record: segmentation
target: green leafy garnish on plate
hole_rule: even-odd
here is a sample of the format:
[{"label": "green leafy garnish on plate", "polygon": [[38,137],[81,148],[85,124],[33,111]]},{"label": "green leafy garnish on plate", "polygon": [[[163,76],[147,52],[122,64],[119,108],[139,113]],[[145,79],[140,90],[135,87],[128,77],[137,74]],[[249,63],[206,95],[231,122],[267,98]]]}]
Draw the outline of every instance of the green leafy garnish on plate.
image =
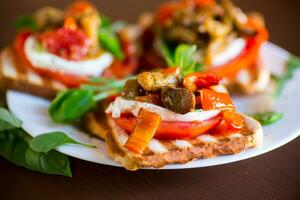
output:
[{"label": "green leafy garnish on plate", "polygon": [[48,110],[51,117],[55,122],[62,123],[66,123],[75,121],[81,118],[85,114],[96,106],[98,102],[107,98],[113,95],[119,94],[123,89],[125,83],[129,78],[124,79],[120,80],[115,80],[109,79],[105,80],[105,78],[100,78],[93,80],[98,82],[103,84],[99,85],[82,85],[81,88],[64,91],[58,94],[58,95],[52,102]]},{"label": "green leafy garnish on plate", "polygon": [[286,68],[284,74],[280,76],[273,76],[274,81],[275,79],[276,86],[275,97],[276,97],[280,96],[284,88],[284,87],[289,80],[292,79],[294,74],[297,69],[300,69],[300,58],[296,56],[291,55],[289,59],[286,64]]},{"label": "green leafy garnish on plate", "polygon": [[29,144],[32,149],[38,152],[43,152],[45,153],[58,147],[65,144],[74,144],[83,146],[88,147],[94,147],[94,146],[86,144],[81,143],[74,140],[64,133],[60,132],[54,132],[50,133],[42,134],[32,139]]},{"label": "green leafy garnish on plate", "polygon": [[24,167],[31,170],[49,174],[61,175],[71,177],[72,175],[68,156],[53,150],[42,152],[38,152],[31,148],[29,144],[32,140],[32,137],[21,128],[21,121],[11,114],[8,110],[4,108],[0,108],[0,122],[1,126],[0,137],[0,155],[10,162],[16,165]]},{"label": "green leafy garnish on plate", "polygon": [[263,125],[266,126],[264,125],[269,125],[274,123],[280,120],[281,118],[282,120],[283,115],[282,113],[274,112],[268,111],[270,112],[265,112],[255,113],[251,115],[252,117],[258,121]]},{"label": "green leafy garnish on plate", "polygon": [[11,129],[20,128],[21,126],[22,122],[18,119],[6,109],[1,107],[0,108],[0,131],[11,130]]}]

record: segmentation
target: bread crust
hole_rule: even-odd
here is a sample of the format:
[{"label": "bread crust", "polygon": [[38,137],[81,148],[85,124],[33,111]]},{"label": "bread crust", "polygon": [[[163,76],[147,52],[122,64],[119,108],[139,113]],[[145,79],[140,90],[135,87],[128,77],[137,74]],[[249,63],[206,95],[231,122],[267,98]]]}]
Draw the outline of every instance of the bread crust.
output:
[{"label": "bread crust", "polygon": [[108,118],[108,123],[110,127],[110,132],[107,134],[106,139],[107,147],[109,155],[116,161],[129,170],[136,170],[140,168],[151,167],[160,168],[168,164],[173,164],[178,163],[183,164],[193,160],[211,158],[220,155],[235,154],[247,149],[261,144],[263,135],[261,125],[255,120],[247,116],[244,116],[246,121],[244,132],[238,137],[215,137],[215,141],[211,141],[207,142],[203,141],[195,141],[195,139],[189,140],[192,146],[185,148],[177,148],[173,143],[164,141],[158,141],[167,146],[168,151],[162,153],[150,152],[147,150],[142,154],[136,154],[124,148],[119,139],[118,140],[119,135],[123,130],[112,120]]},{"label": "bread crust", "polygon": [[17,57],[12,49],[9,47],[2,50],[0,54],[0,91],[5,92],[8,90],[14,90],[23,92],[31,94],[37,96],[49,99],[53,99],[56,95],[57,92],[63,90],[67,88],[66,86],[57,81],[46,78],[39,75],[22,64]]}]

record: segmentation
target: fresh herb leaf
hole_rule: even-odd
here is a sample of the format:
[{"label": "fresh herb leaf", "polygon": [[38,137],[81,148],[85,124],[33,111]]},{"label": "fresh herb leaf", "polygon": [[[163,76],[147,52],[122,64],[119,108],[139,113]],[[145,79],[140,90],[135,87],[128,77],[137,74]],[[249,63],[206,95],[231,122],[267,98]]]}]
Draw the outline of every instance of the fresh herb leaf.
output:
[{"label": "fresh herb leaf", "polygon": [[115,81],[115,79],[109,78],[97,77],[93,77],[91,78],[90,78],[89,82],[94,83],[98,83],[102,84],[111,83]]},{"label": "fresh herb leaf", "polygon": [[0,107],[0,131],[9,130],[22,127],[21,126],[22,122],[13,115],[6,109],[2,107]]},{"label": "fresh herb leaf", "polygon": [[283,90],[286,83],[291,79],[292,79],[294,74],[296,70],[300,68],[300,58],[292,55],[289,59],[286,64],[286,68],[285,73],[281,76],[273,76],[274,81],[275,80],[277,88],[276,87],[275,96],[276,97],[280,96]]},{"label": "fresh herb leaf", "polygon": [[109,90],[116,89],[120,88],[121,89],[123,88],[125,84],[128,79],[123,79],[121,80],[108,82],[104,85],[99,86],[95,85],[82,85],[81,88],[86,90],[90,90],[100,92],[108,91]]},{"label": "fresh herb leaf", "polygon": [[168,66],[171,67],[181,67],[180,71],[181,75],[185,76],[188,74],[202,70],[202,64],[195,62],[193,58],[196,51],[197,51],[197,47],[196,45],[182,44],[178,45],[173,52],[171,50],[166,43],[162,41],[160,45],[163,56],[164,56]]},{"label": "fresh herb leaf", "polygon": [[73,89],[71,90],[66,91],[59,93],[59,94],[54,100],[51,104],[49,108],[49,113],[52,118],[55,122],[65,123],[67,122],[71,122],[78,119],[91,109],[96,105],[96,102],[94,98],[94,94],[91,90],[77,89]]},{"label": "fresh herb leaf", "polygon": [[100,21],[101,19],[101,26],[102,28],[106,28],[111,27],[112,24],[110,19],[106,16],[102,15]]},{"label": "fresh herb leaf", "polygon": [[176,66],[173,60],[173,55],[170,49],[166,43],[162,41],[161,40],[160,45],[161,51],[166,61],[168,66],[171,67],[172,67]]},{"label": "fresh herb leaf", "polygon": [[13,130],[9,130],[0,132],[0,155],[9,161],[16,165],[24,167],[34,171],[43,172],[41,173],[60,175],[71,177],[72,175],[70,167],[70,163],[67,156],[56,151],[52,150],[46,153],[37,152],[30,148],[29,143],[31,138],[26,132],[21,129],[15,129]]},{"label": "fresh herb leaf", "polygon": [[281,119],[282,119],[283,115],[282,113],[272,112],[263,112],[261,113],[256,113],[251,115],[252,117],[258,121],[263,125],[269,125],[274,123]]},{"label": "fresh herb leaf", "polygon": [[186,69],[192,68],[194,67],[196,63],[195,62],[192,58],[194,53],[195,53],[197,49],[196,45],[192,45],[182,44],[178,46],[177,46],[175,50],[174,59],[174,61],[175,65],[180,66],[183,70]]},{"label": "fresh herb leaf", "polygon": [[101,78],[97,78],[94,80],[98,83],[103,83],[100,85],[82,85],[81,88],[69,90],[59,93],[57,97],[53,100],[48,110],[51,117],[55,122],[62,123],[72,122],[80,118],[87,112],[96,106],[97,102],[105,99],[110,96],[119,94],[122,91],[127,80],[134,77],[130,77],[120,80],[116,81],[112,79]]},{"label": "fresh herb leaf", "polygon": [[111,29],[107,28],[100,28],[99,33],[99,40],[102,47],[109,51],[119,59],[122,60],[124,57],[124,55],[121,49],[121,46],[118,38],[114,32]]},{"label": "fresh herb leaf", "polygon": [[119,59],[122,60],[124,57],[124,55],[121,48],[120,42],[117,36],[116,31],[116,25],[113,23],[111,23],[110,19],[104,16],[101,16],[101,25],[99,29],[99,36],[98,34],[99,41],[101,46],[112,53],[113,54]]},{"label": "fresh herb leaf", "polygon": [[71,138],[66,134],[61,132],[51,132],[53,133],[48,133],[40,135],[34,138],[30,141],[30,146],[34,151],[39,152],[43,152],[45,153],[58,147],[65,144],[75,144],[84,146],[89,147],[93,147],[95,146],[85,144],[78,142]]},{"label": "fresh herb leaf", "polygon": [[38,25],[36,21],[32,15],[23,15],[25,16],[20,16],[16,21],[16,25],[15,23],[16,29],[20,30],[21,29],[27,29],[32,30],[34,31],[38,29]]}]

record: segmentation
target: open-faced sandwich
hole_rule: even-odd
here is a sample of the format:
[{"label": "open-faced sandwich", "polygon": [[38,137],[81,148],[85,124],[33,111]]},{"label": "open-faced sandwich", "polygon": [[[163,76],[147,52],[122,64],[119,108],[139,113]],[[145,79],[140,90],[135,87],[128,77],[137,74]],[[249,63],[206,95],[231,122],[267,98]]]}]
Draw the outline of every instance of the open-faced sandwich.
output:
[{"label": "open-faced sandwich", "polygon": [[157,67],[162,67],[170,63],[166,57],[172,56],[176,47],[181,44],[192,44],[196,46],[197,50],[192,58],[199,64],[199,71],[209,71],[223,77],[226,85],[243,91],[247,93],[261,92],[267,88],[270,78],[270,74],[267,68],[261,64],[259,56],[259,50],[263,43],[267,41],[268,37],[268,31],[266,30],[263,18],[260,14],[254,13],[246,15],[241,9],[237,7],[229,0],[222,0],[218,1],[210,0],[178,0],[165,3],[159,6],[154,16],[145,15],[141,20],[140,25],[145,29],[143,39],[144,54],[143,59],[144,66]]},{"label": "open-faced sandwich", "polygon": [[153,167],[157,168],[162,167],[168,164],[179,163],[186,163],[192,160],[203,158],[209,158],[220,155],[227,154],[234,154],[251,147],[255,147],[261,143],[263,135],[261,125],[257,121],[250,117],[237,112],[231,98],[219,77],[211,73],[193,73],[183,77],[177,73],[176,67],[171,69],[155,72],[144,72],[139,74],[136,79],[128,80],[125,85],[124,92],[112,102],[106,110],[108,117],[108,122],[110,129],[106,136],[107,147],[110,156],[116,161],[129,170],[134,170],[145,167]]},{"label": "open-faced sandwich", "polygon": [[135,30],[121,24],[113,24],[105,17],[99,14],[97,10],[91,4],[86,1],[76,1],[64,11],[50,7],[45,7],[40,9],[31,15],[22,17],[16,24],[19,29],[12,46],[5,49],[1,52],[0,75],[0,85],[2,90],[15,89],[31,93],[45,97],[53,97],[58,90],[77,87],[84,83],[88,83],[93,77],[104,77],[123,78],[134,72],[138,66],[134,44]]}]

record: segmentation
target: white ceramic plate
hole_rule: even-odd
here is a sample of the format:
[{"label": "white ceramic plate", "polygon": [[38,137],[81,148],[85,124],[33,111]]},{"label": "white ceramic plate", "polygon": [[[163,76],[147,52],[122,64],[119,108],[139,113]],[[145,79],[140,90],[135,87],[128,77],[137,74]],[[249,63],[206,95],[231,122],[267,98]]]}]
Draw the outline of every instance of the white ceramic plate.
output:
[{"label": "white ceramic plate", "polygon": [[[283,94],[274,104],[270,104],[268,95],[259,95],[244,97],[239,97],[234,99],[240,111],[248,113],[254,112],[263,107],[272,105],[276,111],[284,113],[284,118],[280,121],[270,126],[264,127],[264,141],[261,147],[247,150],[235,155],[220,156],[215,158],[193,161],[186,164],[179,164],[169,165],[162,169],[174,169],[204,167],[223,164],[237,161],[253,157],[275,149],[289,142],[295,138],[300,134],[300,123],[299,119],[300,107],[300,79],[300,73],[296,73],[293,79],[287,84]],[[93,138],[72,126],[56,124],[52,122],[47,113],[49,102],[43,99],[19,92],[9,91],[7,94],[8,107],[17,117],[23,121],[23,128],[34,137],[40,134],[53,131],[63,131],[76,140],[85,143],[89,143],[97,146],[97,148],[89,148],[73,145],[65,145],[58,148],[57,150],[70,156],[89,161],[107,165],[120,166],[109,158],[106,151],[104,142],[98,139]],[[262,61],[276,73],[280,73],[290,54],[272,43],[266,43],[261,50]]]}]

